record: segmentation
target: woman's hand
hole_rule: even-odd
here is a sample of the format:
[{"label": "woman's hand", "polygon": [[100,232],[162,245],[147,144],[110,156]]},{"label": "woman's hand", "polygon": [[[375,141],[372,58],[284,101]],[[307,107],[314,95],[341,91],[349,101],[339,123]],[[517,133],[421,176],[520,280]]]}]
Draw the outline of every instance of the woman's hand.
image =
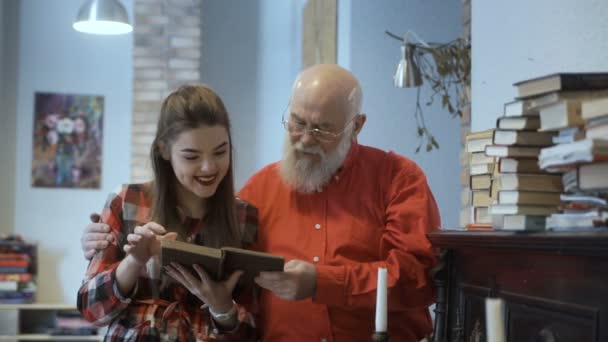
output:
[{"label": "woman's hand", "polygon": [[203,269],[198,265],[192,265],[199,277],[195,276],[182,265],[172,262],[170,266],[165,266],[166,273],[185,287],[194,295],[209,306],[210,310],[217,313],[224,313],[230,311],[234,304],[232,298],[232,293],[240,277],[244,273],[241,271],[236,271],[230,275],[228,279],[224,281],[218,282],[213,281]]},{"label": "woman's hand", "polygon": [[165,228],[154,222],[150,222],[142,226],[136,226],[133,233],[127,235],[127,243],[123,248],[124,251],[134,259],[134,261],[141,265],[146,264],[149,259],[154,256],[160,254],[160,240],[167,239],[174,239],[177,237],[177,233],[173,232],[167,233]]}]

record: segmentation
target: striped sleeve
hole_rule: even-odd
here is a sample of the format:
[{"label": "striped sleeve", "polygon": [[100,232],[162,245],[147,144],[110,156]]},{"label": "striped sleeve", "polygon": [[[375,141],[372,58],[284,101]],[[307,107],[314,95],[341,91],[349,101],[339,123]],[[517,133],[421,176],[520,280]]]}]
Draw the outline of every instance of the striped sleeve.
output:
[{"label": "striped sleeve", "polygon": [[83,283],[78,291],[77,304],[78,308],[84,318],[98,326],[106,326],[129,305],[130,299],[120,294],[117,286],[116,275],[116,270],[120,262],[124,257],[121,241],[127,241],[122,218],[123,199],[126,187],[120,190],[110,195],[102,211],[101,222],[109,225],[113,240],[107,248],[98,252],[89,263]]}]

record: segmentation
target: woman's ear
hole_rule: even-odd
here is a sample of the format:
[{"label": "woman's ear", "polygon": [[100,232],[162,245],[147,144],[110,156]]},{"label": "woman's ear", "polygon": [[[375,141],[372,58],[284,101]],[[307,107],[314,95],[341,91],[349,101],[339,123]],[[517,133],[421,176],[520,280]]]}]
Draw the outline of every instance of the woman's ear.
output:
[{"label": "woman's ear", "polygon": [[162,158],[167,161],[171,160],[170,159],[170,155],[168,146],[164,143],[163,142],[159,142],[157,146],[158,149]]}]

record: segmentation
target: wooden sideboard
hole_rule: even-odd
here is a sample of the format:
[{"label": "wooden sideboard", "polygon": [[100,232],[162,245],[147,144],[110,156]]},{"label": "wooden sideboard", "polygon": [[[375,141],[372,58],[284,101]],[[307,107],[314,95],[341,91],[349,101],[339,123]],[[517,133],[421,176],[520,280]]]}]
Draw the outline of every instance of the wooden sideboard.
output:
[{"label": "wooden sideboard", "polygon": [[608,233],[536,233],[441,231],[427,235],[431,242],[441,253],[443,266],[434,277],[438,295],[436,310],[434,342],[452,341],[459,342],[482,342],[486,340],[484,299],[489,296],[503,298],[506,303],[506,333],[508,342],[546,341],[569,342],[608,342]]}]

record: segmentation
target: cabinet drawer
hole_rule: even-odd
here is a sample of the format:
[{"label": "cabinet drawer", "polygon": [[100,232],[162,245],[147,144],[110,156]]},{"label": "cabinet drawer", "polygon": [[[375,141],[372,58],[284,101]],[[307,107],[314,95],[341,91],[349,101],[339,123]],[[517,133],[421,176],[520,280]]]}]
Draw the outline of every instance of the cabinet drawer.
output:
[{"label": "cabinet drawer", "polygon": [[509,341],[539,341],[572,342],[598,342],[596,333],[596,329],[598,322],[594,310],[577,307],[567,306],[562,304],[557,308],[552,308],[546,303],[540,303],[536,301],[525,304],[518,304],[511,301],[507,303],[508,317],[508,331]]}]

